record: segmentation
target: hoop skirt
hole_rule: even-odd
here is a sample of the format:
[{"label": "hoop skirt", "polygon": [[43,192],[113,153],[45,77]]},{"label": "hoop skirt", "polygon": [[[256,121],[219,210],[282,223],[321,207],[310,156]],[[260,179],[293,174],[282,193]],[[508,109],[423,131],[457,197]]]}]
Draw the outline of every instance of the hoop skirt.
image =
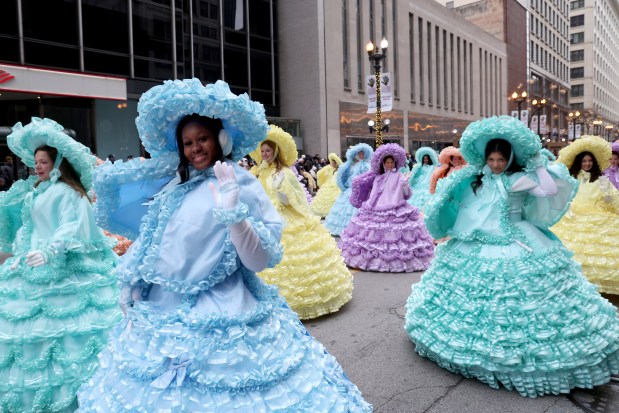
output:
[{"label": "hoop skirt", "polygon": [[327,176],[324,181],[319,183],[320,187],[311,204],[311,208],[314,213],[322,218],[326,217],[329,213],[336,200],[342,192],[337,185],[336,179],[337,175],[337,171],[330,171],[334,168],[329,165],[319,171],[319,181],[321,177]]},{"label": "hoop skirt", "polygon": [[[352,298],[352,275],[344,263],[335,241],[320,223],[318,217],[314,216],[304,198],[300,186],[286,168],[280,171],[284,176],[278,188],[273,185],[275,168],[270,166],[266,171],[261,172],[259,178],[272,202],[286,222],[282,233],[283,257],[278,265],[260,272],[258,276],[269,284],[277,285],[282,295],[290,306],[298,315],[300,319],[309,319],[337,311]],[[277,193],[284,193],[289,205],[283,204]]]},{"label": "hoop skirt", "polygon": [[413,167],[411,175],[409,179],[409,184],[412,190],[412,194],[407,202],[417,208],[422,212],[425,206],[430,200],[432,195],[429,191],[430,185],[430,178],[436,167],[435,165],[422,165],[418,164]]},{"label": "hoop skirt", "polygon": [[619,244],[619,193],[611,184],[607,192],[601,191],[598,181],[592,183],[583,180],[568,213],[551,229],[574,254],[574,259],[582,265],[583,274],[593,283],[599,286],[601,292],[612,294],[619,294],[619,256],[617,248]]},{"label": "hoop skirt", "polygon": [[348,225],[358,209],[351,204],[349,199],[352,192],[352,181],[356,176],[360,175],[370,169],[370,163],[366,159],[355,163],[351,165],[348,161],[340,167],[336,176],[336,181],[338,186],[342,192],[337,198],[325,219],[324,225],[332,235],[339,236]]},{"label": "hoop skirt", "polygon": [[[105,345],[109,330],[120,321],[121,315],[118,305],[118,294],[114,272],[116,256],[112,251],[113,244],[95,224],[89,202],[64,183],[44,181],[32,192],[17,194],[26,181],[20,181],[6,198],[1,207],[4,213],[9,209],[22,209],[23,224],[17,233],[11,232],[16,239],[13,245],[13,255],[0,268],[0,412],[69,412],[75,409],[77,388],[93,375],[98,366],[97,355]],[[26,252],[36,249],[46,251],[50,246],[64,252],[55,255],[51,254],[47,263],[39,267],[29,267],[25,261]],[[11,224],[15,229],[16,217],[14,213]],[[12,202],[24,195],[22,201]],[[11,239],[5,232],[4,240]],[[2,232],[8,228],[2,224]]]},{"label": "hoop skirt", "polygon": [[[387,172],[376,177],[368,200],[365,201],[346,229],[342,233],[339,245],[346,264],[350,267],[366,271],[389,272],[407,272],[422,271],[428,268],[434,255],[434,244],[417,209],[406,202],[399,180],[400,172]],[[410,197],[410,189],[406,188],[407,193]]]},{"label": "hoop skirt", "polygon": [[[453,228],[447,232],[453,238],[437,247],[435,259],[418,284],[412,286],[412,293],[408,300],[405,327],[419,354],[434,361],[441,367],[469,378],[475,378],[497,389],[500,383],[509,390],[516,389],[521,395],[531,397],[569,392],[574,387],[588,388],[608,382],[611,374],[619,373],[619,324],[615,307],[597,293],[595,286],[588,282],[566,248],[548,232],[523,219],[523,209],[539,201],[525,200],[526,192],[509,193],[509,203],[502,200],[496,187],[485,177],[481,192],[475,197],[469,186],[474,176],[469,174],[458,187],[458,180],[449,178],[428,206],[425,222],[437,238],[446,235],[441,228],[461,202],[459,215]],[[455,202],[449,201],[459,191],[466,193]],[[464,169],[452,175],[462,178],[470,170]],[[564,168],[563,175],[570,179]]]},{"label": "hoop skirt", "polygon": [[[276,287],[266,285],[244,265],[230,239],[228,224],[247,220],[259,238],[261,249],[268,252],[270,267],[281,259],[279,239],[282,222],[257,180],[237,165],[232,164],[240,186],[240,205],[234,210],[219,210],[208,185],[220,186],[211,169],[197,173],[185,184],[168,186],[172,192],[155,197],[142,223],[143,230],[124,256],[118,272],[121,281],[141,290],[142,301],[136,301],[121,324],[113,331],[109,346],[100,356],[101,366],[97,373],[79,392],[80,412],[261,412],[278,411],[313,412],[369,412],[372,408],[363,399],[358,389],[348,379],[337,362],[306,330],[278,293]],[[100,197],[113,200],[117,193],[117,182],[103,175],[99,182],[107,188],[97,188]],[[291,179],[296,183],[292,172],[286,169]]]}]

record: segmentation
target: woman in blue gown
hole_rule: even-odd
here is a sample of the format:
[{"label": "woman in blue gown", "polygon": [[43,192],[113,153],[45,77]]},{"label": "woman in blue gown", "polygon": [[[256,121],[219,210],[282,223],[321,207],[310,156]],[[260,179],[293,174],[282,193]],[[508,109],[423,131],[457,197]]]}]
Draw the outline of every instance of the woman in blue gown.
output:
[{"label": "woman in blue gown", "polygon": [[408,182],[412,190],[412,196],[406,201],[410,204],[417,207],[421,213],[432,196],[429,190],[430,188],[430,178],[432,174],[439,165],[438,156],[435,150],[429,147],[420,147],[415,153],[415,157],[416,163],[413,167]]},{"label": "woman in blue gown", "polygon": [[15,182],[9,191],[0,195],[0,252],[11,252],[13,256],[0,267],[0,412],[73,412],[77,406],[76,393],[79,386],[93,375],[98,365],[97,355],[105,346],[108,333],[121,319],[114,271],[116,256],[112,250],[113,242],[96,226],[89,197],[95,160],[88,149],[65,134],[62,126],[50,119],[32,118],[32,122],[24,127],[19,122],[7,139],[8,146],[27,166],[35,168],[36,176]]},{"label": "woman in blue gown", "polygon": [[579,186],[563,165],[548,165],[548,159],[541,155],[538,136],[508,115],[475,122],[468,126],[460,142],[462,154],[470,165],[452,174],[440,183],[434,196],[426,208],[425,225],[435,238],[452,237],[436,249],[435,259],[418,284],[414,285],[407,303],[405,327],[419,354],[429,358],[450,371],[478,379],[494,388],[501,384],[510,390],[516,389],[521,395],[531,397],[569,392],[574,387],[590,388],[606,382],[619,371],[619,323],[616,310],[583,275],[580,266],[572,258],[572,253],[548,230],[566,211]]},{"label": "woman in blue gown", "polygon": [[367,412],[371,409],[358,390],[347,378],[337,362],[306,330],[278,293],[276,287],[267,286],[256,277],[255,272],[276,265],[281,258],[280,239],[283,223],[258,181],[235,163],[266,138],[267,125],[263,107],[243,95],[233,95],[222,80],[204,87],[198,79],[169,81],[146,92],[140,99],[136,124],[141,138],[152,159],[104,165],[97,171],[96,186],[100,213],[109,230],[127,235],[136,234],[135,219],[144,199],[148,199],[137,238],[122,259],[118,273],[122,285],[121,302],[126,314],[100,358],[101,366],[96,375],[79,390],[80,412],[265,412],[274,411],[307,412]]},{"label": "woman in blue gown", "polygon": [[357,208],[352,205],[349,199],[352,192],[352,180],[357,176],[367,172],[370,168],[370,162],[373,154],[373,150],[368,144],[360,143],[348,149],[346,153],[346,161],[338,170],[336,177],[336,182],[338,186],[342,191],[334,203],[325,219],[324,224],[332,235],[339,236],[343,230],[347,227],[354,214],[357,212]]}]

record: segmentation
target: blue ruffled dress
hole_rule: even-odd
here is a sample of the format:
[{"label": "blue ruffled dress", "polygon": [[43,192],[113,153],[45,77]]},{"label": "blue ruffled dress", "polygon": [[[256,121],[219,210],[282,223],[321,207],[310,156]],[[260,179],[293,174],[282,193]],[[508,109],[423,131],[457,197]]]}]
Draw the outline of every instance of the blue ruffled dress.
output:
[{"label": "blue ruffled dress", "polygon": [[432,195],[429,191],[430,183],[430,178],[436,167],[436,165],[424,165],[418,162],[413,168],[409,180],[409,184],[412,190],[412,196],[406,201],[410,204],[418,208],[420,212],[423,212],[425,206],[429,201]]},{"label": "blue ruffled dress", "polygon": [[358,210],[351,204],[349,199],[352,192],[352,181],[355,177],[364,173],[370,169],[370,161],[368,157],[351,165],[348,161],[339,168],[336,178],[336,182],[338,186],[342,191],[334,203],[325,219],[324,225],[332,235],[339,236],[343,230],[347,227],[351,219]]},{"label": "blue ruffled dress", "polygon": [[[76,406],[76,392],[80,385],[91,377],[98,366],[97,354],[104,348],[109,330],[121,320],[114,270],[117,258],[111,249],[114,243],[96,226],[89,201],[65,183],[44,181],[33,189],[34,177],[26,181],[19,181],[0,198],[0,250],[5,253],[12,240],[12,255],[0,268],[0,412],[72,412]],[[47,263],[39,267],[29,267],[25,261],[25,255],[32,250],[50,251],[50,247],[60,253],[50,255]]]},{"label": "blue ruffled dress", "polygon": [[[241,167],[233,164],[240,189],[240,207],[233,211],[218,210],[208,185],[220,186],[211,169],[199,172],[193,171],[189,182],[165,189],[151,201],[148,211],[142,221],[140,235],[124,256],[118,274],[122,283],[143,287],[142,300],[134,303],[124,320],[113,332],[109,347],[100,354],[101,366],[97,373],[79,392],[80,412],[333,412],[369,412],[372,408],[363,399],[358,389],[348,379],[335,359],[310,335],[273,286],[267,286],[242,264],[231,241],[227,225],[246,218],[260,238],[262,247],[271,253],[270,266],[274,266],[281,258],[280,239],[283,223],[258,181]],[[113,199],[115,182],[110,181],[108,191],[97,188],[99,198]]]},{"label": "blue ruffled dress", "polygon": [[496,389],[501,384],[510,390],[515,389],[523,396],[566,393],[575,387],[589,388],[607,382],[612,374],[619,372],[619,323],[616,310],[582,274],[580,266],[572,258],[572,254],[547,228],[563,216],[578,187],[564,167],[552,166],[547,168],[556,181],[560,191],[555,197],[535,198],[526,191],[511,191],[512,186],[524,173],[485,175],[476,196],[470,185],[478,170],[468,167],[454,173],[444,180],[426,208],[426,225],[436,239],[449,235],[451,239],[437,247],[434,261],[419,283],[414,285],[407,303],[405,327],[419,354],[429,358],[450,371],[478,379]]}]

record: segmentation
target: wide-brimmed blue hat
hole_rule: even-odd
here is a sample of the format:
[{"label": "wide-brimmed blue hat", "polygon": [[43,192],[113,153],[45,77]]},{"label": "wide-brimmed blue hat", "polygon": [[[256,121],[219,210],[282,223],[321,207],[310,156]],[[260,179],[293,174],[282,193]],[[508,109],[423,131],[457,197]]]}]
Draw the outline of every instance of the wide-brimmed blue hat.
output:
[{"label": "wide-brimmed blue hat", "polygon": [[415,153],[415,159],[416,163],[421,164],[422,164],[423,158],[426,154],[430,157],[432,164],[432,165],[437,166],[439,163],[438,159],[438,155],[434,149],[430,147],[420,147]]},{"label": "wide-brimmed blue hat", "polygon": [[263,104],[251,101],[247,94],[234,95],[226,82],[219,80],[215,83],[204,86],[198,78],[181,80],[167,80],[161,85],[155,86],[142,95],[138,104],[138,114],[136,124],[140,138],[146,150],[154,157],[166,152],[177,152],[176,127],[181,119],[188,115],[195,114],[221,120],[224,128],[232,140],[231,158],[237,161],[255,149],[259,142],[265,139],[267,132],[267,124]]},{"label": "wide-brimmed blue hat", "polygon": [[510,143],[516,163],[522,166],[526,164],[527,160],[536,155],[541,148],[541,143],[539,137],[519,120],[510,116],[503,115],[488,118],[474,122],[468,125],[464,132],[460,141],[460,151],[464,159],[470,164],[477,166],[482,166],[486,165],[485,150],[488,142],[493,139],[503,139]]},{"label": "wide-brimmed blue hat", "polygon": [[34,154],[35,150],[40,146],[47,145],[55,148],[61,156],[69,162],[78,175],[83,186],[88,190],[91,188],[94,168],[96,164],[96,157],[92,155],[89,148],[76,141],[63,132],[64,127],[51,119],[47,118],[43,119],[36,117],[32,117],[30,123],[23,127],[20,121],[13,126],[13,131],[7,138],[7,143],[12,152],[21,158],[24,164],[30,167],[35,167]]},{"label": "wide-brimmed blue hat", "polygon": [[372,156],[374,152],[373,148],[367,144],[363,143],[359,143],[349,148],[346,153],[346,159],[348,163],[352,162],[356,155],[360,152],[364,152],[365,160],[369,161]]}]

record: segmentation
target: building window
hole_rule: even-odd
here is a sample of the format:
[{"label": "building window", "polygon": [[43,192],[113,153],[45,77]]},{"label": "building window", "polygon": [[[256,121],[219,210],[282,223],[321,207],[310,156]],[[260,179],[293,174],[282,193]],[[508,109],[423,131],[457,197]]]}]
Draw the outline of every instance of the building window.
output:
[{"label": "building window", "polygon": [[571,97],[579,97],[584,96],[584,85],[572,85],[571,90]]},{"label": "building window", "polygon": [[580,50],[576,50],[570,51],[570,60],[571,62],[582,61],[584,60],[584,50],[582,49]]},{"label": "building window", "polygon": [[418,45],[419,59],[418,63],[419,71],[419,92],[420,90],[419,97],[420,103],[425,103],[424,88],[425,87],[424,82],[424,69],[423,71],[424,65],[423,58],[424,54],[423,33],[423,19],[418,17]]},{"label": "building window", "polygon": [[409,58],[410,60],[410,78],[411,82],[410,97],[411,101],[414,102],[416,101],[416,94],[415,60],[415,40],[414,19],[414,15],[409,13],[409,36],[410,54]]},{"label": "building window", "polygon": [[364,45],[362,38],[362,9],[361,0],[356,0],[356,26],[357,48],[357,85],[358,93],[365,93],[364,85],[362,57],[363,57],[365,52]]},{"label": "building window", "polygon": [[350,90],[350,77],[349,54],[349,48],[348,25],[348,8],[347,6],[348,0],[342,0],[342,19],[343,41],[343,73],[344,87],[346,90]]},{"label": "building window", "polygon": [[580,14],[582,15],[578,15],[572,16],[570,18],[570,27],[576,27],[583,26],[584,24],[585,19],[584,18],[584,14]]},{"label": "building window", "polygon": [[571,110],[575,111],[579,111],[583,112],[584,110],[584,102],[579,102],[581,103],[574,103],[570,104],[570,106]]},{"label": "building window", "polygon": [[570,36],[570,44],[579,44],[584,42],[584,32],[579,32],[577,33],[572,33]]},{"label": "building window", "polygon": [[434,95],[433,85],[432,50],[433,50],[432,43],[432,26],[431,22],[427,22],[427,53],[428,75],[428,101],[429,105],[433,105],[433,93]]},{"label": "building window", "polygon": [[571,68],[570,71],[570,77],[571,79],[582,78],[584,77],[584,67],[578,67],[574,68]]},{"label": "building window", "polygon": [[570,8],[571,10],[583,8],[584,6],[585,1],[583,0],[576,0],[570,2]]}]

